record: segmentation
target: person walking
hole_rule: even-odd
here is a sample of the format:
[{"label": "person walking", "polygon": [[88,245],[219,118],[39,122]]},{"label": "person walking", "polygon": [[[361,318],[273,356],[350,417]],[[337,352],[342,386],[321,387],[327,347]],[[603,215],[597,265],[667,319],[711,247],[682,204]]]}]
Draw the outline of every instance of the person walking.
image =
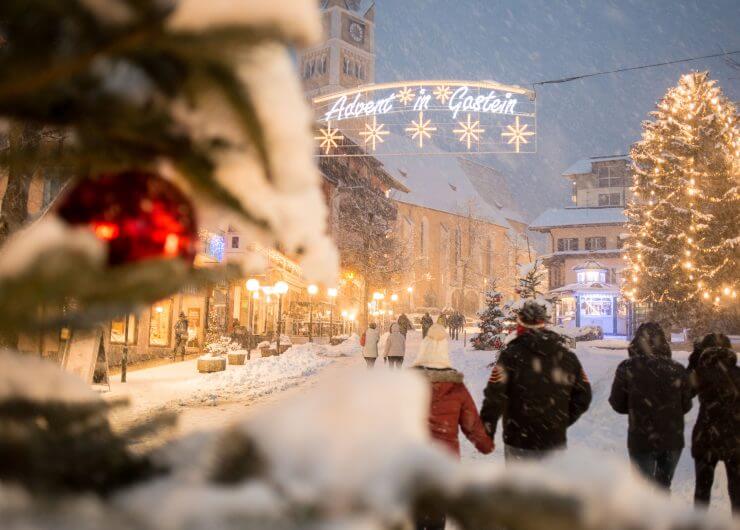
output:
[{"label": "person walking", "polygon": [[576,355],[565,346],[564,337],[544,328],[548,318],[546,306],[534,300],[527,300],[518,312],[516,335],[501,352],[494,366],[484,392],[484,400],[480,414],[489,435],[494,437],[498,420],[502,418],[506,464],[520,460],[544,458],[553,452],[565,448],[567,444],[567,431],[589,407],[592,397],[590,383]]},{"label": "person walking", "polygon": [[386,340],[384,350],[384,357],[388,359],[388,363],[391,369],[395,368],[400,369],[402,365],[405,354],[405,344],[406,338],[401,330],[401,326],[397,323],[393,323],[390,328],[390,332]]},{"label": "person walking", "polygon": [[[453,368],[449,359],[448,344],[448,334],[440,323],[430,326],[427,336],[423,339],[419,353],[414,363],[414,367],[431,385],[431,399],[428,420],[429,431],[433,440],[459,458],[460,457],[459,430],[470,440],[479,452],[489,455],[494,449],[493,439],[487,433],[479,416],[474,402],[463,381],[463,374]],[[445,512],[435,507],[426,506],[416,514],[416,530],[444,530],[446,521]]]},{"label": "person walking", "polygon": [[646,322],[639,326],[628,348],[629,358],[621,362],[616,371],[609,399],[609,403],[617,413],[628,414],[629,424],[627,445],[631,461],[643,475],[669,491],[675,470],[684,446],[684,416],[691,408],[692,395],[687,371],[682,365],[671,359],[671,351],[662,328],[655,322]]},{"label": "person walking", "polygon": [[373,368],[378,356],[378,344],[380,336],[376,323],[371,322],[361,338],[363,349],[363,356],[369,369]]},{"label": "person walking", "polygon": [[426,337],[429,330],[433,324],[433,320],[429,312],[425,312],[421,319],[422,334],[422,338]]},{"label": "person walking", "polygon": [[188,331],[189,323],[185,313],[181,311],[174,328],[175,343],[173,353],[173,361],[175,361],[178,354],[179,353],[183,362],[185,358],[185,354],[188,338]]},{"label": "person walking", "polygon": [[406,314],[403,313],[398,317],[397,322],[400,328],[400,332],[406,337],[408,331],[413,329],[413,324]]},{"label": "person walking", "polygon": [[740,369],[737,365],[737,354],[732,350],[730,340],[724,334],[709,334],[696,344],[690,358],[689,367],[689,379],[694,393],[698,394],[699,404],[699,411],[692,435],[692,457],[694,458],[696,479],[694,500],[696,506],[709,506],[716,465],[720,461],[724,461],[732,510],[736,515],[740,515]]}]

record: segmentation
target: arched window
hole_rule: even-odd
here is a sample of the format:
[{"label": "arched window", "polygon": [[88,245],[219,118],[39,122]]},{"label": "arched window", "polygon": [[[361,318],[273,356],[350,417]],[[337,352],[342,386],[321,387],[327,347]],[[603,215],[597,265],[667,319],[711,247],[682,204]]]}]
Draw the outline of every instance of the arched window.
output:
[{"label": "arched window", "polygon": [[486,246],[484,260],[485,265],[484,266],[484,272],[487,277],[490,277],[492,273],[492,258],[493,250],[492,245],[492,241],[489,237],[486,242]]},{"label": "arched window", "polygon": [[422,257],[426,257],[428,253],[429,243],[429,223],[427,218],[423,217],[420,224],[419,236],[420,254]]}]

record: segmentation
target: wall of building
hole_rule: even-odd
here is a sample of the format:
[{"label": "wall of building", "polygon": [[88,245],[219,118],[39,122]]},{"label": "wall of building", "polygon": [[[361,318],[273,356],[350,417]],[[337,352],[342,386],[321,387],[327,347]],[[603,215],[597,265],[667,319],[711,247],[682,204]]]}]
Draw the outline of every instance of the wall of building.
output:
[{"label": "wall of building", "polygon": [[[469,229],[470,218],[406,203],[398,202],[399,231],[407,242],[414,261],[413,271],[408,280],[408,284],[413,286],[413,307],[432,305],[440,308],[458,305],[462,299],[468,313],[472,314],[483,302],[483,292],[490,281],[497,279],[497,288],[503,292],[507,298],[513,298],[516,279],[516,265],[527,261],[524,253],[516,254],[507,238],[507,230],[497,225],[473,220],[472,229]],[[469,263],[466,271],[455,261],[455,233],[458,228],[460,232],[462,257]],[[466,286],[463,290],[463,275],[467,275]],[[471,233],[473,244],[471,248]]]}]

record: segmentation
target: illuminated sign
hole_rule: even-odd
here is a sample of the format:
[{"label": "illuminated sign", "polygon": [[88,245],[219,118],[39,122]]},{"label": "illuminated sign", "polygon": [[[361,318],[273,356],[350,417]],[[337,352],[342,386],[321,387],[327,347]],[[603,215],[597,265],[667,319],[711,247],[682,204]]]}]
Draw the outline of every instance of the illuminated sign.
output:
[{"label": "illuminated sign", "polygon": [[[317,97],[313,101],[318,127],[315,136],[319,156],[403,155],[432,153],[437,154],[532,153],[536,152],[536,109],[534,92],[520,87],[504,85],[490,81],[409,81],[411,82],[375,84]],[[405,137],[408,141],[397,141],[398,137]]]}]

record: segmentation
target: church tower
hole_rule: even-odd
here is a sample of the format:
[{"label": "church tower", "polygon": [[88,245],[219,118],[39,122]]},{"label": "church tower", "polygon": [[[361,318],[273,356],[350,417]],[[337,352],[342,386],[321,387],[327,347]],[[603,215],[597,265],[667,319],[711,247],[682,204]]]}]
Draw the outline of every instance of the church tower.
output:
[{"label": "church tower", "polygon": [[374,33],[375,0],[322,0],[321,5],[325,40],[320,44],[300,52],[298,56],[298,67],[307,96],[312,97],[362,85],[373,83],[375,70]]}]

